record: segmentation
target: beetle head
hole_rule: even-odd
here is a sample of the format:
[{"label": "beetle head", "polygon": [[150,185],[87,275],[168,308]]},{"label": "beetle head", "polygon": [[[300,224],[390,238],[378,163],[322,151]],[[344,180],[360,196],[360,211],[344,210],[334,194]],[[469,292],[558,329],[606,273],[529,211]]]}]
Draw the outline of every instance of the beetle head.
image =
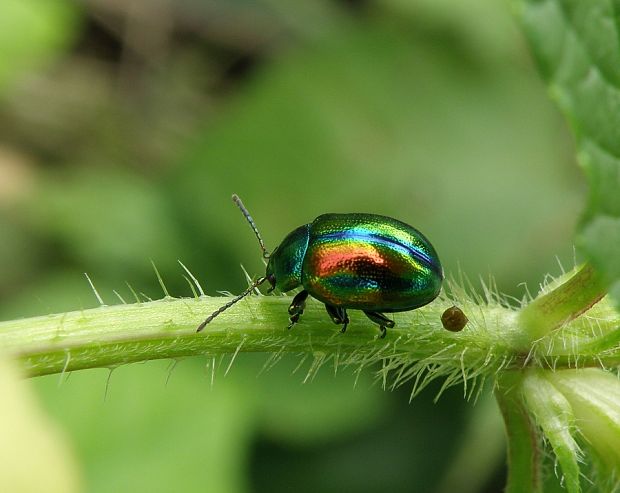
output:
[{"label": "beetle head", "polygon": [[267,263],[265,277],[268,282],[269,282],[270,286],[268,293],[272,292],[276,287],[277,283],[274,268],[274,261],[273,256],[270,256]]}]

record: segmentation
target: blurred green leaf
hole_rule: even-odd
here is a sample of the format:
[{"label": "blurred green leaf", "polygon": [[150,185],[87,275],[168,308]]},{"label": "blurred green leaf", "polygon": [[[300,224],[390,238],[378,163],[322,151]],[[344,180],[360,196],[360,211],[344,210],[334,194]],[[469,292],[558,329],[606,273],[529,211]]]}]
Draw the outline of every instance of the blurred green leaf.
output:
[{"label": "blurred green leaf", "polygon": [[[465,2],[461,0],[418,0],[414,2],[407,0],[381,0],[380,4],[385,6],[392,10],[400,17],[406,17],[419,28],[423,26],[444,26],[446,36],[459,36],[465,44],[483,58],[519,56],[520,45],[514,41],[518,36],[518,27],[508,13],[505,2],[499,2],[495,0],[469,0]],[[485,23],[479,20],[485,18]]]},{"label": "blurred green leaf", "polygon": [[2,395],[2,420],[0,420],[0,490],[15,493],[37,493],[43,491],[50,493],[74,493],[80,491],[80,477],[73,453],[66,441],[64,434],[41,411],[31,392],[29,381],[25,381],[9,361],[0,358],[0,395]]},{"label": "blurred green leaf", "polygon": [[0,271],[2,274],[0,281],[0,292],[5,298],[13,293],[16,283],[29,276],[35,277],[37,274],[38,255],[37,249],[38,245],[32,243],[24,230],[16,225],[5,216],[0,214],[0,247]]},{"label": "blurred green leaf", "polygon": [[77,26],[76,7],[71,3],[52,0],[3,0],[0,5],[0,91],[23,73],[50,62],[50,58],[60,54],[75,35]]},{"label": "blurred green leaf", "polygon": [[[365,372],[357,376],[358,382],[354,389],[352,383],[355,378],[350,371],[339,371],[337,378],[329,367],[329,363],[314,376],[307,376],[303,373],[311,363],[304,366],[297,375],[291,376],[291,372],[299,363],[299,358],[286,357],[288,363],[282,362],[270,373],[268,378],[259,380],[269,398],[258,400],[262,418],[262,428],[272,438],[295,444],[304,445],[327,442],[338,437],[346,436],[370,426],[385,411],[386,401],[384,392],[378,388],[371,388],[373,375],[369,372]],[[299,383],[300,378],[306,383]]]},{"label": "blurred green leaf", "polygon": [[169,374],[170,361],[128,366],[116,370],[111,374],[105,371],[77,372],[59,386],[58,376],[34,380],[43,395],[49,410],[65,427],[73,438],[85,465],[85,476],[88,492],[99,493],[122,491],[162,493],[172,491],[195,492],[208,490],[234,493],[247,491],[245,467],[246,450],[254,427],[254,396],[242,383],[217,380],[210,390],[210,380],[199,370],[199,365],[183,363]]},{"label": "blurred green leaf", "polygon": [[521,3],[521,15],[533,49],[551,93],[571,122],[577,141],[579,160],[589,181],[590,189],[588,204],[582,220],[578,243],[582,251],[607,278],[616,301],[620,303],[620,54],[618,17],[620,8],[617,2],[605,0],[584,2],[577,0],[528,0]]},{"label": "blurred green leaf", "polygon": [[[88,491],[101,493],[124,490],[138,492],[198,491],[247,492],[247,457],[250,444],[259,433],[273,434],[274,439],[284,439],[301,447],[363,429],[381,408],[380,401],[386,395],[377,389],[370,389],[366,378],[359,389],[353,389],[351,375],[334,380],[325,370],[317,378],[326,381],[316,385],[302,385],[299,378],[291,377],[289,365],[284,364],[257,379],[257,374],[267,355],[246,356],[243,361],[237,360],[224,378],[227,361],[206,359],[206,373],[203,360],[185,360],[173,368],[170,361],[151,362],[147,364],[126,366],[115,370],[111,375],[104,371],[75,372],[70,378],[54,376],[34,380],[50,410],[72,435],[85,464]],[[212,381],[210,365],[216,361],[216,375]]]},{"label": "blurred green leaf", "polygon": [[[0,309],[0,319],[5,320],[17,318],[69,311],[78,308],[91,308],[100,306],[83,272],[64,267],[66,268],[54,270],[46,269],[38,273],[35,283],[26,290],[11,290],[5,295],[4,302]],[[124,296],[125,286],[118,280],[108,289],[100,283],[98,277],[95,277],[94,282],[104,301],[112,304],[118,301],[110,290],[120,288],[119,290]],[[127,300],[133,300],[127,296]]]},{"label": "blurred green leaf", "polygon": [[[610,285],[609,290],[611,296],[615,299],[617,307],[620,302],[620,217],[613,217],[602,214],[595,217],[585,224],[581,232],[580,245],[589,257],[591,261],[605,276]],[[615,192],[620,196],[620,188]]]},{"label": "blurred green leaf", "polygon": [[24,206],[22,213],[31,228],[58,246],[72,258],[82,262],[89,272],[97,277],[104,273],[109,278],[115,278],[117,289],[126,280],[134,282],[139,273],[155,279],[149,259],[153,259],[162,271],[164,267],[181,271],[175,262],[183,256],[183,248],[175,225],[171,217],[164,198],[157,186],[135,174],[119,168],[93,167],[58,172],[45,176],[36,192]]},{"label": "blurred green leaf", "polygon": [[475,493],[480,491],[500,462],[504,460],[505,446],[504,425],[500,415],[497,411],[497,404],[490,393],[483,393],[475,407],[468,409],[469,413],[467,419],[462,428],[462,436],[455,456],[449,463],[449,468],[442,477],[437,493],[451,493],[457,491],[461,493]]}]

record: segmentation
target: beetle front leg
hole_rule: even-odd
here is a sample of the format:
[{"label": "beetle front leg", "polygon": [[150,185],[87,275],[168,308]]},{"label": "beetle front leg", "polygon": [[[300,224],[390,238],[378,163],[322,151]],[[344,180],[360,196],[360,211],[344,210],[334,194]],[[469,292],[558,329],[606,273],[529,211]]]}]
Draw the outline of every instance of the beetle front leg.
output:
[{"label": "beetle front leg", "polygon": [[341,333],[345,333],[349,320],[348,316],[346,312],[346,308],[338,307],[331,305],[325,304],[326,309],[331,318],[334,323],[338,325],[342,325]]},{"label": "beetle front leg", "polygon": [[288,309],[289,317],[290,322],[287,329],[291,329],[298,321],[304,310],[306,300],[309,294],[307,290],[304,290],[295,295],[291,304]]},{"label": "beetle front leg", "polygon": [[380,338],[384,338],[387,332],[386,328],[393,328],[396,323],[385,316],[385,315],[379,312],[364,311],[365,315],[372,321],[379,325],[381,332]]}]

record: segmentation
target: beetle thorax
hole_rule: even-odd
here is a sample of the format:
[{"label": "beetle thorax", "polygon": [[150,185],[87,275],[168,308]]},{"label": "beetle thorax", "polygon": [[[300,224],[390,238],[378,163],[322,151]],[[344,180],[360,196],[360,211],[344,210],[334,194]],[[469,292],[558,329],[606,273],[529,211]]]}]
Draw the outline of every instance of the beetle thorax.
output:
[{"label": "beetle thorax", "polygon": [[298,287],[301,283],[301,272],[303,260],[308,246],[309,232],[310,224],[306,224],[296,229],[287,235],[278,247],[271,253],[266,270],[266,278],[282,292],[286,292]]}]

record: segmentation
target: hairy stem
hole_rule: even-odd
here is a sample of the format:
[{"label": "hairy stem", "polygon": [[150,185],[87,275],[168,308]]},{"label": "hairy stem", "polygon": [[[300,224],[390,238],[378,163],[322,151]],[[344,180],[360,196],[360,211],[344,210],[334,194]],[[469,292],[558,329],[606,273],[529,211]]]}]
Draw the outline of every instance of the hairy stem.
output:
[{"label": "hairy stem", "polygon": [[505,493],[520,493],[524,492],[535,493],[542,492],[541,468],[542,464],[542,441],[539,430],[528,412],[522,397],[522,384],[523,376],[522,372],[505,372],[498,380],[495,394],[505,423],[508,445],[508,478]]},{"label": "hairy stem", "polygon": [[20,360],[27,374],[33,376],[94,367],[113,367],[129,362],[207,354],[246,352],[309,352],[329,356],[354,354],[371,364],[384,358],[399,357],[407,361],[425,360],[459,368],[477,368],[483,361],[488,366],[504,361],[511,350],[506,341],[506,335],[514,324],[514,312],[499,306],[472,307],[468,313],[472,321],[470,328],[459,333],[450,333],[442,328],[440,318],[442,313],[451,303],[439,300],[418,310],[395,314],[396,327],[388,331],[386,339],[378,339],[379,329],[358,311],[350,311],[351,323],[346,333],[342,335],[318,302],[309,302],[301,322],[287,331],[290,297],[256,296],[249,297],[214,320],[200,333],[196,333],[197,325],[210,313],[230,299],[222,297],[207,297],[184,299],[167,298],[152,302],[111,306],[11,321],[0,322],[0,350]]},{"label": "hairy stem", "polygon": [[558,287],[536,299],[521,311],[519,317],[519,322],[523,330],[523,349],[527,348],[533,341],[537,341],[550,332],[570,322],[589,309],[605,295],[605,285],[600,275],[595,271],[591,265],[586,264],[573,276]]},{"label": "hairy stem", "polygon": [[[204,331],[197,335],[196,328],[207,316],[231,299],[225,297],[175,298],[167,297],[158,301],[110,306],[32,318],[0,322],[0,351],[20,360],[27,374],[33,376],[87,368],[112,367],[132,362],[197,355],[248,352],[285,353],[310,353],[350,364],[351,357],[369,366],[387,358],[396,367],[419,362],[423,365],[439,367],[446,376],[454,371],[464,376],[492,376],[497,369],[521,369],[525,366],[560,368],[615,366],[620,365],[620,348],[618,331],[620,316],[607,301],[598,304],[594,318],[582,316],[568,324],[566,331],[557,331],[534,351],[524,351],[522,345],[523,331],[518,311],[509,309],[497,303],[474,302],[463,295],[458,302],[470,320],[463,331],[454,334],[443,329],[441,319],[442,312],[454,303],[443,298],[417,310],[394,314],[396,327],[388,331],[386,339],[379,339],[377,326],[358,311],[350,310],[351,323],[346,333],[342,335],[326,314],[322,304],[311,299],[299,324],[289,331],[287,308],[292,298],[283,296],[254,296],[246,298],[207,325]],[[564,332],[570,332],[570,344],[566,343]]]}]

